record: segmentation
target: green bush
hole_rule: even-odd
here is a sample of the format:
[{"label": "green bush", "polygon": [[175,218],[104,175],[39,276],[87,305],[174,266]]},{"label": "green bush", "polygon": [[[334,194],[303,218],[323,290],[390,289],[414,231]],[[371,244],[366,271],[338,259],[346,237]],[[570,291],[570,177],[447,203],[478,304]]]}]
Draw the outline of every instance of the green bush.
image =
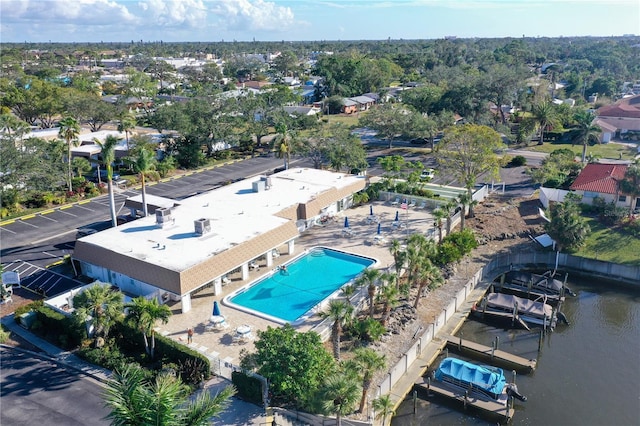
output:
[{"label": "green bush", "polygon": [[14,313],[14,318],[17,323],[19,323],[19,317],[23,314],[28,312],[35,311],[39,308],[43,306],[43,301],[41,300],[37,300],[35,301],[30,303],[26,305],[16,308],[16,309]]},{"label": "green bush", "polygon": [[520,155],[518,155],[511,159],[508,164],[508,167],[517,167],[524,166],[527,164],[527,160],[524,156]]},{"label": "green bush", "polygon": [[258,379],[242,372],[234,371],[232,374],[232,382],[237,390],[237,395],[243,399],[258,405],[262,405],[263,402],[262,397],[262,382]]},{"label": "green bush", "polygon": [[65,349],[71,349],[77,347],[80,343],[84,335],[84,331],[83,327],[71,318],[48,307],[44,306],[40,306],[35,309],[37,313],[38,318],[37,322],[39,326],[34,323],[33,329],[39,329],[42,334],[47,340],[59,345]]},{"label": "green bush", "polygon": [[77,352],[77,355],[89,362],[96,365],[101,366],[107,369],[112,370],[120,369],[127,364],[133,362],[133,360],[121,353],[118,347],[114,344],[108,344],[99,348],[87,347],[80,348]]},{"label": "green bush", "polygon": [[436,255],[433,260],[437,265],[442,266],[458,262],[466,255],[476,248],[478,244],[473,231],[469,229],[465,229],[462,231],[454,232],[445,237],[438,246]]},{"label": "green bush", "polygon": [[356,320],[351,326],[347,327],[347,332],[356,338],[362,341],[373,342],[379,340],[386,331],[385,327],[378,321],[369,317],[368,318]]}]

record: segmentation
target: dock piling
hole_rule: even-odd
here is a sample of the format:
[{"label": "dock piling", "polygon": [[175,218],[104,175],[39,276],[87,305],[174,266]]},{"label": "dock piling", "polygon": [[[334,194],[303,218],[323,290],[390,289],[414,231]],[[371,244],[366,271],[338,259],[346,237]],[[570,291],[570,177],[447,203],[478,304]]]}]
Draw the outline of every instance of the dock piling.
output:
[{"label": "dock piling", "polygon": [[515,386],[516,382],[516,374],[517,374],[515,370],[512,370],[512,382]]},{"label": "dock piling", "polygon": [[459,339],[458,347],[458,351],[460,351],[461,353],[462,349],[462,336],[460,336]]},{"label": "dock piling", "polygon": [[417,392],[415,389],[413,392],[413,414],[415,415],[417,412]]},{"label": "dock piling", "polygon": [[542,340],[543,336],[543,332],[542,329],[539,333],[538,350],[538,352],[541,352]]},{"label": "dock piling", "polygon": [[495,336],[495,349],[497,350],[499,346],[499,336]]}]

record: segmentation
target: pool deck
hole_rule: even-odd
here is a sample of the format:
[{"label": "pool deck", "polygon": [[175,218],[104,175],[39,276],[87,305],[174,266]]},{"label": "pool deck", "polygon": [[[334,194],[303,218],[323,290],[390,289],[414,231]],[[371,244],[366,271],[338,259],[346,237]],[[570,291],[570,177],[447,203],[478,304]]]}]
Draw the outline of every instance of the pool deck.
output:
[{"label": "pool deck", "polygon": [[[288,256],[285,244],[279,248],[280,256],[274,259],[273,268],[290,260],[306,250],[316,246],[323,246],[375,258],[379,262],[373,266],[382,270],[393,265],[393,259],[389,249],[390,242],[394,239],[400,239],[417,232],[424,233],[433,229],[433,217],[430,210],[410,208],[408,211],[381,201],[372,203],[374,213],[381,221],[381,236],[386,239],[386,244],[371,244],[377,233],[377,223],[368,221],[370,214],[369,204],[344,211],[332,221],[322,226],[316,226],[308,230],[297,239],[295,245],[295,253]],[[194,332],[192,342],[189,346],[205,354],[236,365],[240,364],[240,353],[243,349],[250,352],[254,350],[252,341],[241,343],[235,343],[233,337],[237,326],[246,325],[250,327],[255,338],[257,330],[264,330],[268,327],[281,327],[278,323],[234,309],[221,303],[220,308],[228,323],[228,328],[205,332],[205,327],[212,313],[213,301],[221,302],[223,298],[268,272],[263,260],[258,270],[251,270],[247,280],[241,280],[239,273],[228,275],[232,282],[222,287],[222,295],[214,296],[212,286],[192,295],[192,309],[186,313],[181,313],[180,301],[169,303],[173,313],[167,324],[162,324],[157,327],[157,332],[187,345],[187,329],[193,326]],[[318,315],[313,315],[303,323],[295,326],[298,331],[305,332],[322,322]],[[343,236],[345,215],[347,217],[352,236]],[[399,212],[400,222],[406,223],[404,227],[394,226],[395,212]]]}]

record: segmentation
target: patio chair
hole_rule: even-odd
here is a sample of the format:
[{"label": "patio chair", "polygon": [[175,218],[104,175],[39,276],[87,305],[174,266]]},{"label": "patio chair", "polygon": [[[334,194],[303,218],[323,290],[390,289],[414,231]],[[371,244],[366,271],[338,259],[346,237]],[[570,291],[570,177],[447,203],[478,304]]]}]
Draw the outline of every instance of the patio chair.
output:
[{"label": "patio chair", "polygon": [[422,209],[426,208],[426,201],[424,201],[420,203],[416,208],[417,209]]},{"label": "patio chair", "polygon": [[400,197],[396,197],[396,198],[393,202],[389,203],[393,206],[395,206],[399,204],[400,202]]},{"label": "patio chair", "polygon": [[227,276],[226,275],[222,277],[222,281],[221,279],[223,285],[227,285],[231,283],[231,279]]},{"label": "patio chair", "polygon": [[413,198],[408,206],[409,208],[413,208],[416,207],[416,200],[414,199]]}]

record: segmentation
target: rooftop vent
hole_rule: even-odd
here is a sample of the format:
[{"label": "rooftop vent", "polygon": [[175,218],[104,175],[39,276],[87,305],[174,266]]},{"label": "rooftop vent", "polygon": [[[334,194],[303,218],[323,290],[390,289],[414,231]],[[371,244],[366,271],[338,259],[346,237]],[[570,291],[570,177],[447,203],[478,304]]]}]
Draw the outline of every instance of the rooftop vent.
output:
[{"label": "rooftop vent", "polygon": [[195,233],[199,236],[205,235],[211,231],[210,219],[201,218],[194,221],[194,225]]},{"label": "rooftop vent", "polygon": [[156,225],[161,228],[168,225],[168,224],[173,223],[173,219],[171,213],[171,209],[169,208],[160,208],[155,210],[156,220]]},{"label": "rooftop vent", "polygon": [[265,189],[270,189],[272,185],[272,178],[267,176],[264,176],[259,179],[263,182],[265,182]]}]

